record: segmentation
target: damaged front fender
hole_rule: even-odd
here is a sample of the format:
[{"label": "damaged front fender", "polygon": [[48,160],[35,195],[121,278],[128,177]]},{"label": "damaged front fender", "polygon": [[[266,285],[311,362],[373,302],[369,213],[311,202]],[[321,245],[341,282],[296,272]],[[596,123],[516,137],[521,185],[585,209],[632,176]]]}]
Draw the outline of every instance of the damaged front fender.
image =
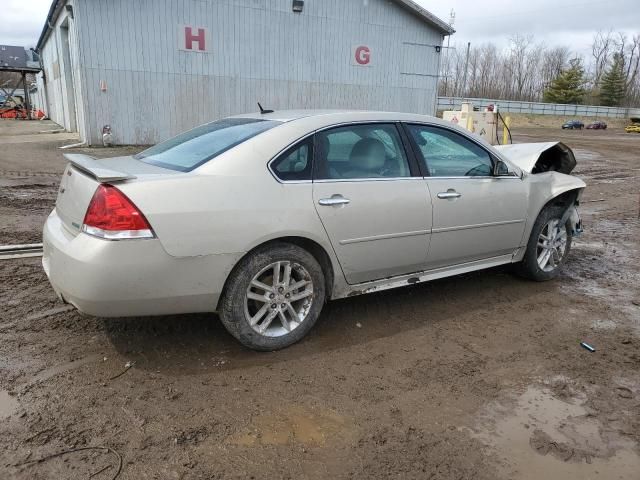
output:
[{"label": "damaged front fender", "polygon": [[[536,219],[544,208],[550,205],[557,205],[565,208],[566,220],[570,221],[572,235],[578,235],[582,230],[582,224],[576,206],[583,191],[586,186],[585,182],[574,176],[552,171],[548,171],[538,174],[526,174],[523,180],[528,183],[529,203],[527,214],[527,220],[521,244],[524,248],[527,243]],[[525,249],[521,248],[514,257],[515,262],[520,261],[524,255]]]}]

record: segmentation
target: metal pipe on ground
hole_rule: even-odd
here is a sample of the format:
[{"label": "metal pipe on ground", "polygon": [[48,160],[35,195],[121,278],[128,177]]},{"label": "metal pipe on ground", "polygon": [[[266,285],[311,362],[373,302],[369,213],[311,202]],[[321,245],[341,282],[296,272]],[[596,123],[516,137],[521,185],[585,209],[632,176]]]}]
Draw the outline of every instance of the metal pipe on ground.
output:
[{"label": "metal pipe on ground", "polygon": [[43,243],[37,243],[35,244],[9,245],[0,246],[0,260],[4,260],[34,257],[39,257],[43,255]]}]

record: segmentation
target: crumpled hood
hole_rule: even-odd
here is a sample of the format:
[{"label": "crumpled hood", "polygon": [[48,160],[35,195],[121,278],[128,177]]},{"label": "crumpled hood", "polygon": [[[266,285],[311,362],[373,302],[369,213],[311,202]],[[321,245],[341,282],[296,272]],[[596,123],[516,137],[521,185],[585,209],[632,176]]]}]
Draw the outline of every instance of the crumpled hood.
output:
[{"label": "crumpled hood", "polygon": [[576,162],[575,157],[571,149],[561,142],[544,142],[540,143],[525,143],[506,145],[500,145],[494,147],[511,162],[523,170],[530,173],[541,173],[547,171],[557,171],[561,173],[569,174],[576,167]]}]

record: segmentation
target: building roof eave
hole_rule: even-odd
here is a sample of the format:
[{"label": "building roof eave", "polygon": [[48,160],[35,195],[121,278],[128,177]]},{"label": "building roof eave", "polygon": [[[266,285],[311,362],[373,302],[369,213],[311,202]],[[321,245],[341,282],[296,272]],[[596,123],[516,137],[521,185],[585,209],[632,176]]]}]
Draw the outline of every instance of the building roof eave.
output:
[{"label": "building roof eave", "polygon": [[424,21],[437,29],[445,35],[452,35],[455,31],[452,26],[448,24],[412,0],[394,0],[394,2],[410,11],[419,17]]},{"label": "building roof eave", "polygon": [[60,7],[66,3],[66,0],[52,0],[52,3],[48,13],[41,33],[35,48],[36,52],[40,52],[40,50],[49,34],[60,12]]}]

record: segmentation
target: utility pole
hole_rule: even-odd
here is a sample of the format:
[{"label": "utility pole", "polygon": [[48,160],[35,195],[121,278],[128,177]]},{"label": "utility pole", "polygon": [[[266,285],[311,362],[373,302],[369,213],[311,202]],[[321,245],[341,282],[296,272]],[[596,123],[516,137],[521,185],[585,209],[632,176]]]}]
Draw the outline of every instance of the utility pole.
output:
[{"label": "utility pole", "polygon": [[463,97],[466,92],[467,73],[468,67],[469,58],[470,50],[470,42],[468,42],[466,52],[466,57],[464,71],[463,79],[461,97],[462,95]]},{"label": "utility pole", "polygon": [[22,80],[24,92],[24,100],[26,112],[26,117],[28,120],[32,120],[31,107],[31,103],[29,94],[29,90],[27,82],[26,73],[22,71]]},{"label": "utility pole", "polygon": [[[446,71],[445,75],[444,94],[445,98],[447,96],[447,92],[449,80],[450,68],[450,41],[451,35],[447,35],[446,59]],[[455,13],[453,9],[451,9],[449,20],[449,24],[452,28],[455,21]]]}]

